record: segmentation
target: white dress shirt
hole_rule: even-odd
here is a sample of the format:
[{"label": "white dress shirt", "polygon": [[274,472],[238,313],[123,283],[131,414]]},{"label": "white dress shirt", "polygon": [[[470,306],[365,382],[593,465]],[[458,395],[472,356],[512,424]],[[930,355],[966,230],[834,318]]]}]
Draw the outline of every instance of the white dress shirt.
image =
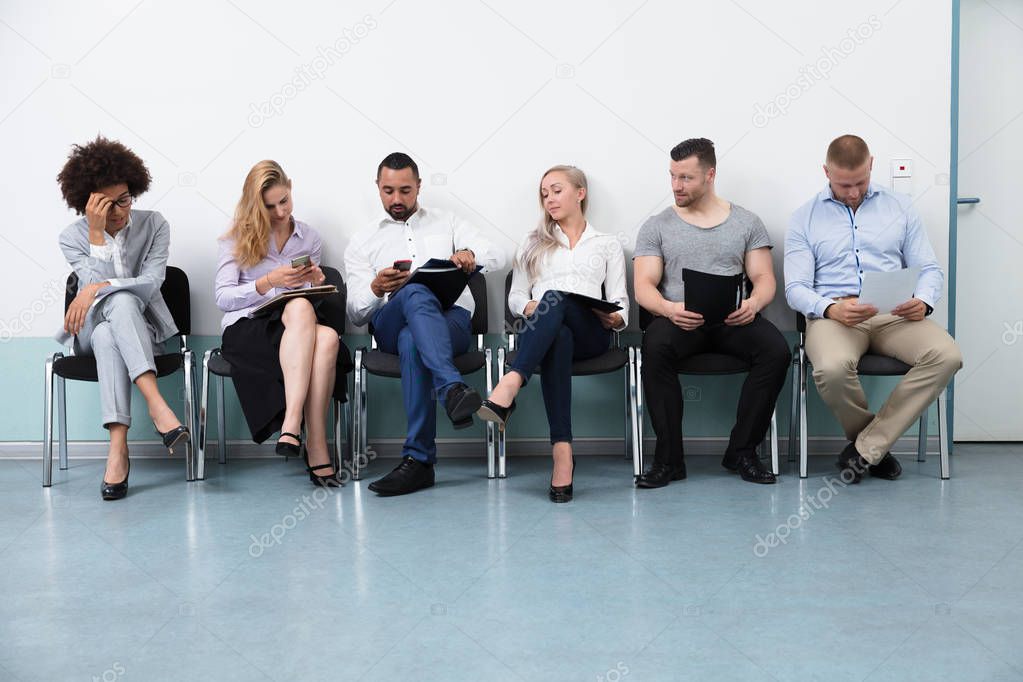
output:
[{"label": "white dress shirt", "polygon": [[[418,268],[431,258],[447,259],[458,250],[467,249],[472,251],[477,265],[482,266],[485,273],[501,269],[505,263],[505,256],[490,243],[479,230],[454,214],[445,210],[421,207],[406,221],[396,221],[387,214],[354,235],[345,252],[346,282],[348,289],[348,315],[353,325],[361,326],[370,322],[375,312],[385,304],[390,296],[376,297],[370,285],[379,270],[390,268],[396,260],[411,259],[413,269]],[[474,301],[467,287],[454,304],[473,314]]]},{"label": "white dress shirt", "polygon": [[101,245],[90,244],[90,257],[107,262],[111,262],[118,279],[108,279],[112,286],[121,286],[120,279],[125,279],[129,277],[124,257],[125,253],[125,246],[128,232],[133,222],[130,212],[127,224],[112,237],[108,232],[103,232],[105,244]]},{"label": "white dress shirt", "polygon": [[580,294],[617,303],[622,306],[621,315],[623,323],[616,331],[624,329],[628,325],[629,299],[626,282],[626,270],[623,249],[617,237],[597,231],[588,222],[574,248],[569,248],[569,240],[559,225],[555,225],[553,232],[560,245],[545,254],[539,264],[537,280],[530,282],[526,271],[520,262],[521,256],[529,237],[520,248],[516,259],[509,296],[509,308],[515,316],[522,317],[526,305],[532,300],[539,301],[547,291],[554,290]]}]

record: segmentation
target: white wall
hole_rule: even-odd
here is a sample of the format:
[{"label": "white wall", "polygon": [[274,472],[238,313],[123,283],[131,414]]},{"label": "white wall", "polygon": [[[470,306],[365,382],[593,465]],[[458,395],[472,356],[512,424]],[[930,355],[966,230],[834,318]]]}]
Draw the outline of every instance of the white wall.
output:
[{"label": "white wall", "polygon": [[[390,150],[410,151],[424,175],[423,203],[448,206],[480,222],[508,252],[539,217],[535,194],[540,172],[554,163],[575,163],[591,180],[591,222],[602,230],[622,233],[629,253],[641,221],[670,202],[667,151],[684,137],[707,136],[718,144],[720,194],[760,214],[780,246],[789,213],[824,185],[820,166],[827,143],[838,134],[853,131],[867,138],[877,158],[875,179],[885,182],[889,158],[915,158],[914,194],[942,262],[947,252],[950,5],[923,0],[836,2],[678,2],[424,2],[380,0],[337,3],[146,1],[68,3],[19,1],[0,4],[0,57],[5,82],[0,94],[0,186],[4,187],[0,319],[15,336],[49,336],[59,325],[62,311],[49,292],[68,272],[56,245],[56,234],[74,217],[63,207],[55,179],[71,144],[102,134],[123,140],[146,160],[155,181],[137,206],[161,210],[173,225],[171,263],[187,269],[196,292],[193,333],[218,334],[220,317],[211,301],[216,236],[224,230],[248,168],[262,158],[276,158],[295,180],[296,214],[326,235],[326,262],[339,264],[350,235],[380,212],[372,180],[377,162]],[[252,106],[278,95],[299,69],[328,68],[284,103],[281,113],[258,122]],[[827,79],[801,73],[824,55],[822,48],[833,48]],[[793,323],[780,294],[768,315],[786,329]],[[331,65],[317,56],[340,39],[344,54]],[[772,101],[787,101],[785,114],[754,116]],[[492,323],[500,319],[495,286]],[[847,38],[858,26],[867,38]]]}]

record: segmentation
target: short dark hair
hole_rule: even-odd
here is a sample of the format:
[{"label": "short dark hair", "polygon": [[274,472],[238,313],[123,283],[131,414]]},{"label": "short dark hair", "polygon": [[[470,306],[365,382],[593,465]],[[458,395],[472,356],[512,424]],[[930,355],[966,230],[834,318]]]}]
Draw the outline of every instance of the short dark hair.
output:
[{"label": "short dark hair", "polygon": [[832,141],[827,150],[826,163],[848,170],[857,170],[870,159],[870,152],[867,144],[861,137],[851,134],[845,134]]},{"label": "short dark hair", "polygon": [[407,168],[411,168],[416,179],[420,178],[418,166],[410,156],[402,152],[393,152],[385,157],[380,163],[377,170],[377,179],[379,180],[381,170],[385,167],[392,170],[401,170]]},{"label": "short dark hair", "polygon": [[122,183],[127,184],[131,197],[137,197],[148,190],[151,182],[151,175],[142,160],[133,152],[121,143],[98,135],[96,139],[84,145],[73,145],[67,161],[57,177],[64,200],[70,208],[80,215],[84,214],[86,206],[91,194],[101,188]]},{"label": "short dark hair", "polygon": [[672,161],[681,161],[691,156],[696,156],[702,168],[707,169],[716,167],[716,155],[714,149],[714,143],[708,139],[704,138],[690,138],[678,144],[671,150],[670,154]]}]

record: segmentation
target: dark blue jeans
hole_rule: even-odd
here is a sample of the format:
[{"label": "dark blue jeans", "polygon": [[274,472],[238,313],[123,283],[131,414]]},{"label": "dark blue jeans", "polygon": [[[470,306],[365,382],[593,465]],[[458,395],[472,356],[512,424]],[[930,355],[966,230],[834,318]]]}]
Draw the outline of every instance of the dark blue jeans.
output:
[{"label": "dark blue jeans", "polygon": [[520,321],[519,352],[510,368],[522,376],[524,386],[539,365],[542,391],[550,429],[550,443],[572,442],[571,416],[572,362],[596,357],[609,350],[611,332],[604,328],[594,313],[583,305],[556,292],[546,292],[531,317]]},{"label": "dark blue jeans", "polygon": [[399,355],[403,398],[408,424],[408,431],[402,454],[430,464],[436,461],[436,400],[443,400],[450,385],[464,381],[453,363],[453,357],[467,351],[471,341],[471,318],[468,311],[457,306],[443,312],[435,295],[424,285],[408,284],[394,295],[372,318],[373,332],[381,351]]}]

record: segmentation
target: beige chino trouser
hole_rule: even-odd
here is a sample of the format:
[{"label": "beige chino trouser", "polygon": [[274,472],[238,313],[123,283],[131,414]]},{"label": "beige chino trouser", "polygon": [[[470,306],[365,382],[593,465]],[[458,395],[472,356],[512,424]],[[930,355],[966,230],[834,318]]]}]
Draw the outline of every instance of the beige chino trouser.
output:
[{"label": "beige chino trouser", "polygon": [[[851,328],[831,319],[808,320],[805,346],[819,393],[839,421],[848,439],[854,443],[858,453],[871,464],[879,462],[902,435],[946,387],[951,378],[962,366],[962,356],[956,343],[946,331],[930,320],[908,321],[891,314],[880,314]],[[875,416],[870,410],[857,373],[858,359],[868,351],[896,358],[913,367],[899,382]]]}]

